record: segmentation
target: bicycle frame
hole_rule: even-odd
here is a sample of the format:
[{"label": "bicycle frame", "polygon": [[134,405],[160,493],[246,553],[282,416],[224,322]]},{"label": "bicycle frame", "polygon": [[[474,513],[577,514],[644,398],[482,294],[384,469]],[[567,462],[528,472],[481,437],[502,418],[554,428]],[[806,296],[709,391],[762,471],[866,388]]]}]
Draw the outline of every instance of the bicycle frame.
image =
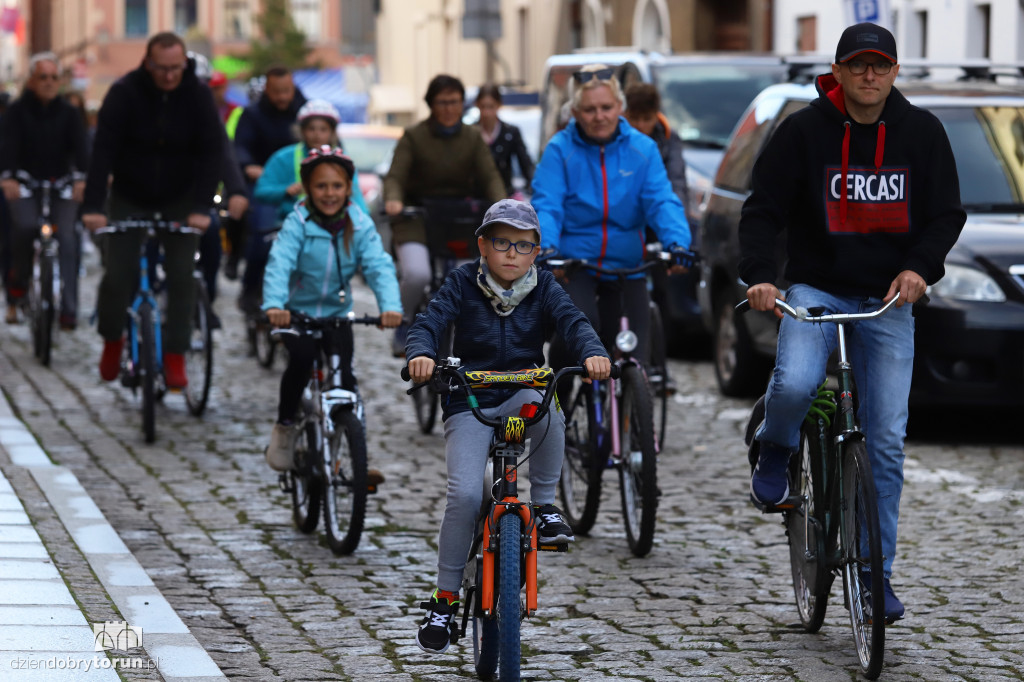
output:
[{"label": "bicycle frame", "polygon": [[140,241],[139,269],[140,267],[139,285],[135,296],[128,310],[130,322],[129,329],[129,344],[132,364],[133,368],[139,365],[139,310],[144,305],[148,305],[153,312],[152,321],[153,326],[155,355],[154,359],[156,376],[162,376],[163,366],[162,335],[162,323],[158,304],[154,293],[152,289],[149,274],[149,257],[147,251],[148,243],[155,235],[155,230],[149,226],[145,239]]}]

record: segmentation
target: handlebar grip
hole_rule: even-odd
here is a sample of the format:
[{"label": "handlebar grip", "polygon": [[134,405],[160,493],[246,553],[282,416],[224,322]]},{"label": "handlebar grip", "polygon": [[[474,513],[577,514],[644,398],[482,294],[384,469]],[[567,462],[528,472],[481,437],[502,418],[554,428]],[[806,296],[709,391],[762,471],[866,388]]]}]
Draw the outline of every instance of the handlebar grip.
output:
[{"label": "handlebar grip", "polygon": [[749,300],[745,299],[734,307],[734,311],[740,313],[746,312],[751,309],[750,305]]},{"label": "handlebar grip", "polygon": [[613,364],[611,368],[611,378],[615,379],[619,379],[621,376],[621,366]]},{"label": "handlebar grip", "polygon": [[409,381],[411,378],[409,373],[408,366],[403,366],[401,370],[401,377],[403,381]]}]

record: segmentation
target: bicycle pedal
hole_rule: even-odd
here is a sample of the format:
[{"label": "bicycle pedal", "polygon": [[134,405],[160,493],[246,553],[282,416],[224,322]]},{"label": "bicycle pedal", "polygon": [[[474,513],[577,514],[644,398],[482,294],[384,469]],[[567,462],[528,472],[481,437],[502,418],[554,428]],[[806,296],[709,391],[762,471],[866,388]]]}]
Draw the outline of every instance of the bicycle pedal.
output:
[{"label": "bicycle pedal", "polygon": [[791,495],[781,503],[776,505],[764,504],[758,500],[751,494],[749,498],[754,507],[763,513],[767,514],[788,512],[799,507],[802,502],[802,497],[798,495]]},{"label": "bicycle pedal", "polygon": [[278,477],[278,483],[280,490],[286,493],[290,493],[294,491],[294,486],[290,483],[290,479],[286,473],[281,473]]},{"label": "bicycle pedal", "polygon": [[368,485],[367,488],[367,493],[370,494],[376,494],[378,491],[378,486],[376,485]]},{"label": "bicycle pedal", "polygon": [[561,544],[538,544],[537,549],[540,551],[565,552],[569,551],[569,543],[563,543]]}]

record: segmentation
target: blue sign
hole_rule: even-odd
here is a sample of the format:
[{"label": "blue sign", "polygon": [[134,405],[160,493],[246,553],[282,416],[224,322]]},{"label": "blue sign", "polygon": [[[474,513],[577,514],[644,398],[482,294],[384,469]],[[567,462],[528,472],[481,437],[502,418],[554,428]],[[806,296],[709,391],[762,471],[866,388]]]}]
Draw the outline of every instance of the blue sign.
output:
[{"label": "blue sign", "polygon": [[850,24],[869,22],[888,27],[891,19],[889,8],[890,4],[889,0],[845,0],[847,18]]}]

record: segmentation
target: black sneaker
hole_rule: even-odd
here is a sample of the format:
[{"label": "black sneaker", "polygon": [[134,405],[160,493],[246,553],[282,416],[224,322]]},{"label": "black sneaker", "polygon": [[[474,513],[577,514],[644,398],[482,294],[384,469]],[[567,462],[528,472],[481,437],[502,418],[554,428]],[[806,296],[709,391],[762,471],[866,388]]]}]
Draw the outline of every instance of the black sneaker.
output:
[{"label": "black sneaker", "polygon": [[426,609],[426,614],[420,625],[416,639],[419,648],[428,653],[443,653],[448,649],[450,644],[458,638],[458,627],[455,622],[460,604],[459,600],[450,601],[437,596],[437,589],[428,601],[421,603],[420,607]]},{"label": "black sneaker", "polygon": [[574,542],[574,535],[571,527],[567,524],[558,508],[552,504],[534,506],[538,537],[538,543],[545,544],[563,544]]}]

